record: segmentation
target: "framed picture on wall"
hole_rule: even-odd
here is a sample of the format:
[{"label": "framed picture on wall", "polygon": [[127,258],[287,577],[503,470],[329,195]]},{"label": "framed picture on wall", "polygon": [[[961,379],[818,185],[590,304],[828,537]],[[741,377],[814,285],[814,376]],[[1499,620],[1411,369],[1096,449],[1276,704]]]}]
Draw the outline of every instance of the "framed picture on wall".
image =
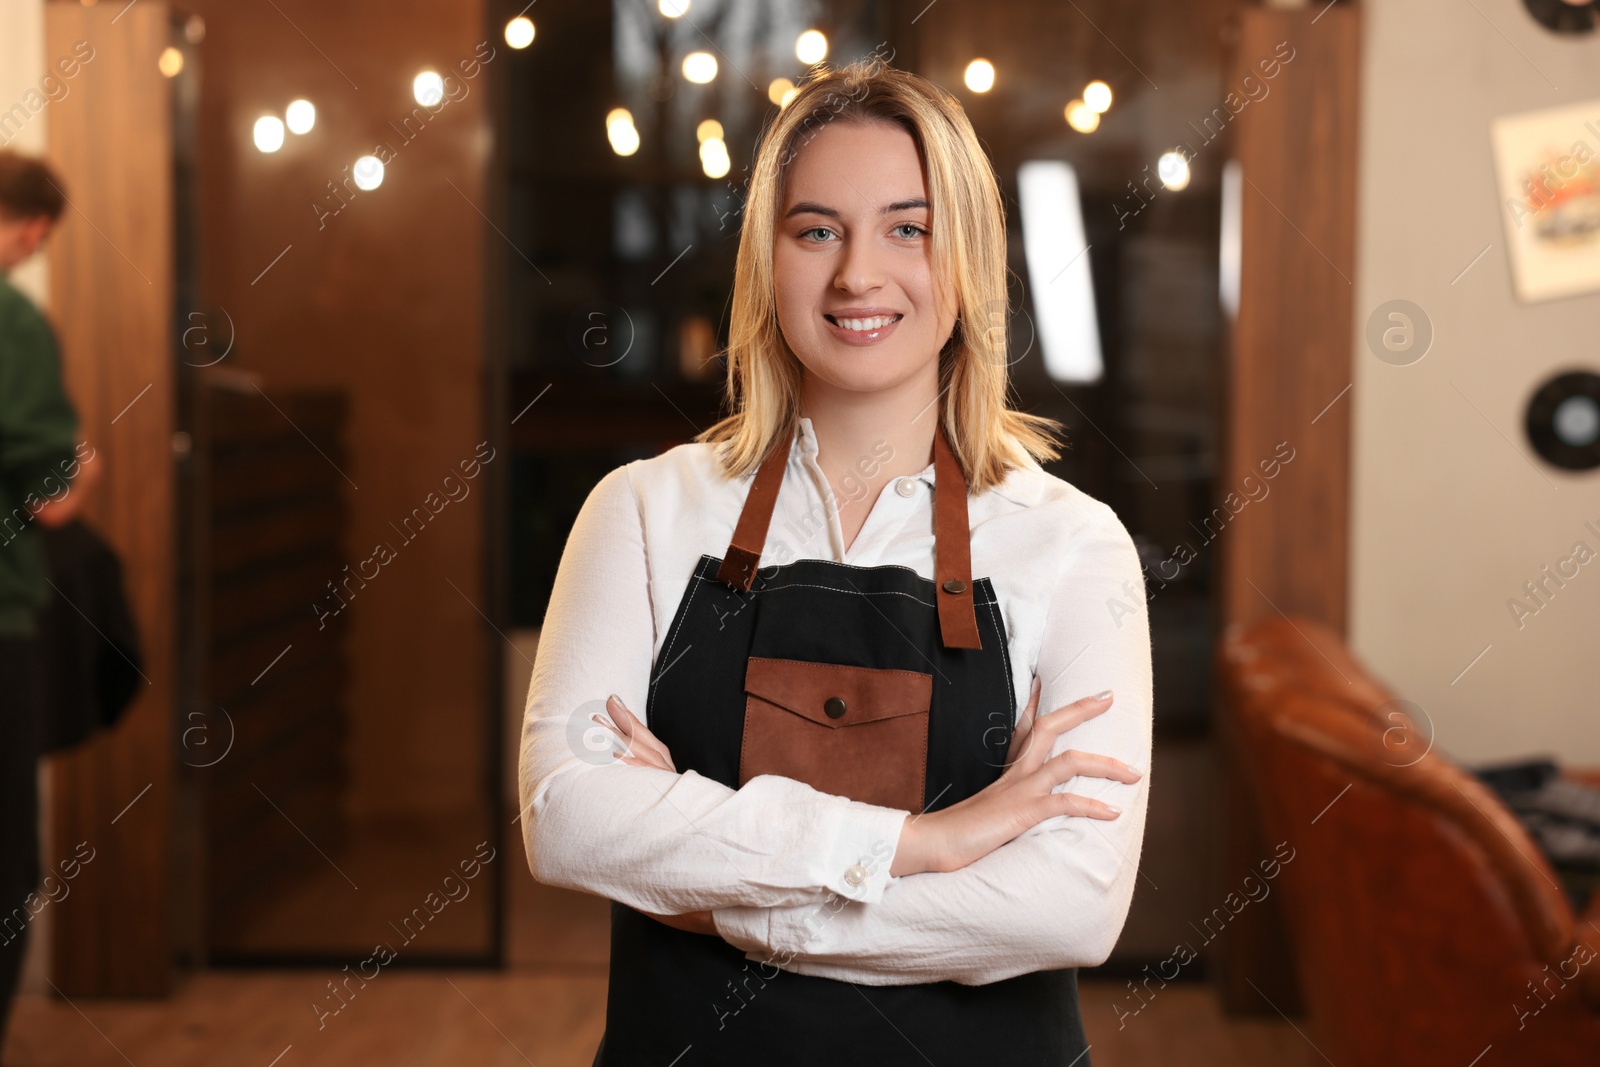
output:
[{"label": "framed picture on wall", "polygon": [[1515,292],[1521,301],[1532,302],[1600,290],[1600,99],[1582,104],[1505,116],[1492,121],[1491,131]]}]

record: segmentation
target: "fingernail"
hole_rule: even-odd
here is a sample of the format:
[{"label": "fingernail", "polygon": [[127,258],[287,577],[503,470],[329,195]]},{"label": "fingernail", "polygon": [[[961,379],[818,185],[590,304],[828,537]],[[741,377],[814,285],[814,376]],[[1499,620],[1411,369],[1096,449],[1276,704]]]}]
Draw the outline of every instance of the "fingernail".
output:
[{"label": "fingernail", "polygon": [[1109,689],[1095,695],[1093,699],[1101,701],[1108,701],[1112,698],[1113,692]]},{"label": "fingernail", "polygon": [[1122,813],[1122,809],[1114,805],[1106,804],[1105,807],[1114,814],[1119,815]]},{"label": "fingernail", "polygon": [[622,703],[619,696],[612,694],[607,697],[607,704],[614,702],[618,704]]}]

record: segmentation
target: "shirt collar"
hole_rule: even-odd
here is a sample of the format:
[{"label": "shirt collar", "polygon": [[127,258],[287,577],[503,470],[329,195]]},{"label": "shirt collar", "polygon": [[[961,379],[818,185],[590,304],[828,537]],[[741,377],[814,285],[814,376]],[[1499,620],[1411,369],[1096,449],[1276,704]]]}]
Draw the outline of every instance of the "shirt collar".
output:
[{"label": "shirt collar", "polygon": [[[993,491],[1008,500],[1021,506],[1028,506],[1038,501],[1038,494],[1032,480],[1029,476],[1030,472],[1042,472],[1043,468],[1024,452],[1025,469],[1017,468],[1010,470],[1000,484],[994,487]],[[818,452],[818,443],[810,417],[800,416],[797,437],[799,445],[797,457],[811,457],[813,461]],[[915,476],[930,486],[935,484],[935,464],[930,463]]]}]

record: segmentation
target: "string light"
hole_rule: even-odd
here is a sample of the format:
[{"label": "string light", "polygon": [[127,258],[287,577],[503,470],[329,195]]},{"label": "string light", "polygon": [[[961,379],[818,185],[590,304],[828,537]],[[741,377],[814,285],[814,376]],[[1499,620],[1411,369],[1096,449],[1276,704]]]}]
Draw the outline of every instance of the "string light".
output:
[{"label": "string light", "polygon": [[1066,106],[1065,113],[1066,120],[1071,127],[1081,133],[1091,133],[1098,127],[1100,120],[1100,115],[1080,99],[1075,99]]},{"label": "string light", "polygon": [[710,139],[723,139],[724,131],[720,121],[713,119],[706,119],[698,124],[696,132],[697,140],[702,143]]},{"label": "string light", "polygon": [[504,32],[505,40],[511,48],[519,50],[528,47],[535,39],[536,31],[532,20],[524,16],[517,16],[507,22]]},{"label": "string light", "polygon": [[779,77],[770,82],[767,92],[770,101],[774,104],[781,106],[785,101],[785,94],[795,92],[795,84],[789,78]]},{"label": "string light", "polygon": [[1187,158],[1178,150],[1171,150],[1158,157],[1157,172],[1163,185],[1169,190],[1180,191],[1187,187],[1191,179],[1191,170]]},{"label": "string light", "polygon": [[290,132],[301,135],[309,132],[315,126],[316,111],[315,106],[307,99],[297,99],[288,105],[285,115],[286,124]]},{"label": "string light", "polygon": [[989,91],[993,86],[995,78],[995,69],[989,61],[980,58],[972,61],[967,66],[964,79],[967,87],[973,92],[982,93]]},{"label": "string light", "polygon": [[253,141],[258,150],[264,153],[270,153],[278,151],[284,143],[284,123],[275,116],[269,115],[257,119],[253,131]]},{"label": "string light", "polygon": [[608,140],[613,150],[617,155],[626,157],[635,153],[640,146],[641,140],[633,121],[631,113],[625,108],[618,107],[607,113],[606,122]]},{"label": "string light", "polygon": [[168,46],[161,53],[158,60],[158,68],[161,74],[168,78],[174,77],[183,70],[184,58],[182,52],[174,46]]},{"label": "string light", "polygon": [[353,177],[358,188],[364,191],[370,191],[377,188],[382,184],[384,177],[384,165],[376,156],[367,155],[359,158],[355,163],[353,169]]},{"label": "string light", "polygon": [[677,18],[687,13],[690,7],[690,0],[659,0],[659,9],[662,15],[669,18]]},{"label": "string light", "polygon": [[714,179],[725,177],[731,169],[731,159],[725,142],[719,137],[705,139],[701,144],[699,152],[703,170],[707,176]]},{"label": "string light", "polygon": [[1082,99],[1086,106],[1096,113],[1103,113],[1108,110],[1112,103],[1112,91],[1107,83],[1097,80],[1088,84],[1084,89]]},{"label": "string light", "polygon": [[707,84],[714,80],[718,72],[718,66],[716,58],[708,52],[696,51],[685,56],[682,65],[682,73],[686,80],[698,84]]},{"label": "string light", "polygon": [[444,95],[444,85],[442,77],[436,72],[431,70],[425,70],[416,75],[413,84],[413,95],[417,103],[426,107],[432,107],[440,102]]},{"label": "string light", "polygon": [[828,50],[828,41],[825,35],[817,30],[813,29],[802,32],[797,39],[795,51],[798,59],[807,66],[819,63],[826,57]]}]

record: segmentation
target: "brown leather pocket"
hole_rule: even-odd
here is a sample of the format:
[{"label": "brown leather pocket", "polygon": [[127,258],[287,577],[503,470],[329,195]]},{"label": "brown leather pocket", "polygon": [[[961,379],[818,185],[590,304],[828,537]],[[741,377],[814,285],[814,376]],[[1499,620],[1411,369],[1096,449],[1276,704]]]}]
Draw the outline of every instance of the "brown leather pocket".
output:
[{"label": "brown leather pocket", "polygon": [[748,659],[745,687],[747,697],[739,773],[740,785],[761,774],[774,774],[804,782],[825,793],[917,813],[923,808],[932,674],[914,671],[856,667],[808,661],[753,656]]}]

